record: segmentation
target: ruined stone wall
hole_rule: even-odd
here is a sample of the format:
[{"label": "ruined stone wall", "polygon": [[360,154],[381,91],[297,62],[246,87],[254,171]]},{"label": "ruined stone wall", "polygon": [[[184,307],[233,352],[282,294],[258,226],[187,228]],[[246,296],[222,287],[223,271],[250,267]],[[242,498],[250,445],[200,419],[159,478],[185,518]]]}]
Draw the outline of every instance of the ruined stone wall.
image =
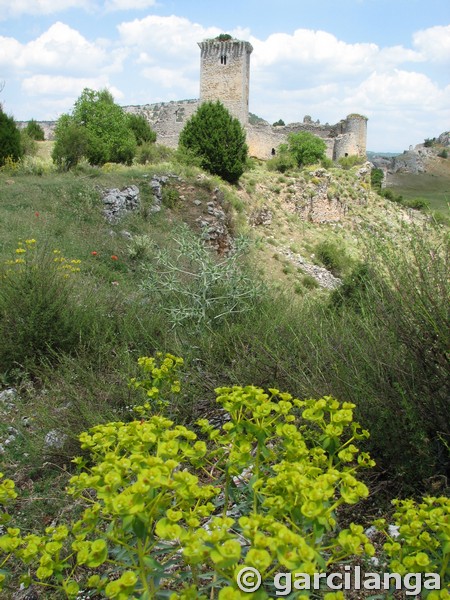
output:
[{"label": "ruined stone wall", "polygon": [[328,125],[320,125],[313,123],[294,123],[283,126],[272,126],[267,123],[259,123],[246,125],[247,141],[250,155],[262,159],[269,159],[274,155],[273,151],[277,152],[279,145],[287,142],[287,138],[290,133],[297,133],[302,131],[306,131],[318,136],[324,140],[327,146],[326,155],[331,159],[333,158],[334,146],[334,140],[330,136],[332,133],[332,127]]},{"label": "ruined stone wall", "polygon": [[198,44],[201,50],[200,89],[200,102],[220,100],[230,112],[234,116],[244,125],[248,123],[250,56],[253,49],[250,43],[237,40],[222,41],[210,40]]},{"label": "ruined stone wall", "polygon": [[177,148],[179,136],[187,121],[197,110],[199,106],[199,100],[193,99],[194,100],[172,101],[173,102],[151,104],[139,106],[126,106],[122,108],[129,113],[141,114],[146,117],[152,128],[157,133],[157,142],[172,148]]}]

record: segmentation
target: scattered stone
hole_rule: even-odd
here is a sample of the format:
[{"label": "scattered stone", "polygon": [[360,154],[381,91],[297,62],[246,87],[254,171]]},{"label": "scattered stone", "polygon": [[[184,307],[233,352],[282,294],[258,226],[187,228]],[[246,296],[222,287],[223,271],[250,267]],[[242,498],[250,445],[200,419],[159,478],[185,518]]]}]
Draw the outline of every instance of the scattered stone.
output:
[{"label": "scattered stone", "polygon": [[315,265],[305,260],[301,255],[293,253],[290,249],[282,248],[278,248],[278,251],[286,256],[290,261],[299,266],[305,273],[314,277],[320,286],[327,289],[334,289],[338,287],[342,284],[342,280],[336,277],[329,271],[326,268]]},{"label": "scattered stone", "polygon": [[50,430],[46,435],[44,441],[47,447],[51,449],[56,449],[54,450],[62,449],[67,439],[67,435],[57,430]]},{"label": "scattered stone", "polygon": [[151,213],[159,212],[161,208],[163,196],[163,188],[171,179],[173,180],[182,181],[178,175],[174,174],[170,174],[166,175],[154,175],[149,183],[150,187],[152,188],[153,198],[153,202],[150,208]]},{"label": "scattered stone", "polygon": [[132,185],[121,190],[114,188],[105,190],[103,198],[103,202],[105,206],[104,213],[105,217],[109,223],[115,223],[128,212],[135,210],[139,207],[140,201],[140,196],[139,189],[136,185]]},{"label": "scattered stone", "polygon": [[271,210],[266,207],[262,207],[262,208],[254,211],[250,216],[249,221],[252,226],[269,226],[271,223],[273,218],[273,214]]}]

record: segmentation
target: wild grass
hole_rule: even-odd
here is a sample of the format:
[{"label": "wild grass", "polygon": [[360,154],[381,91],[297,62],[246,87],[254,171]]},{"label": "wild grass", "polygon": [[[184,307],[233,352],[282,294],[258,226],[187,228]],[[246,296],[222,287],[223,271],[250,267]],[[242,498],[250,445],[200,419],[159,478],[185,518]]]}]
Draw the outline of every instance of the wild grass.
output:
[{"label": "wild grass", "polygon": [[[372,237],[368,243],[364,264],[348,275],[340,293],[308,299],[308,294],[281,291],[262,279],[251,253],[236,261],[235,269],[248,290],[259,293],[237,295],[232,310],[220,319],[186,319],[174,324],[173,310],[192,312],[191,291],[201,304],[201,280],[184,288],[183,278],[173,279],[168,294],[143,285],[153,268],[170,275],[164,256],[173,264],[177,255],[176,224],[183,219],[183,211],[164,206],[159,214],[150,213],[149,177],[155,172],[178,172],[193,186],[199,172],[195,167],[162,164],[119,170],[40,175],[0,173],[2,204],[0,208],[0,254],[2,261],[12,257],[19,239],[35,238],[38,244],[52,252],[57,247],[66,257],[80,259],[80,272],[68,282],[52,279],[43,258],[31,278],[1,293],[0,348],[2,381],[21,391],[17,416],[31,416],[31,425],[23,430],[34,465],[9,453],[5,458],[7,475],[19,468],[29,474],[46,460],[45,434],[56,429],[64,435],[64,447],[51,450],[51,464],[70,467],[70,458],[79,451],[76,435],[96,423],[131,418],[128,407],[134,400],[126,382],[135,374],[137,357],[165,350],[185,358],[184,392],[177,407],[179,418],[187,423],[216,412],[213,390],[220,385],[251,384],[288,390],[300,397],[319,397],[327,394],[356,403],[358,418],[371,433],[370,447],[385,478],[409,491],[423,489],[430,478],[444,477],[448,469],[448,354],[448,259],[444,239],[421,230],[408,230],[400,244],[390,245]],[[103,219],[100,188],[121,187],[134,183],[141,187],[142,208],[113,226]],[[345,262],[334,247],[331,257],[346,274]],[[226,188],[230,211],[233,204],[233,190]],[[302,288],[310,287],[312,282],[303,277]],[[218,284],[213,294],[224,291]]]}]

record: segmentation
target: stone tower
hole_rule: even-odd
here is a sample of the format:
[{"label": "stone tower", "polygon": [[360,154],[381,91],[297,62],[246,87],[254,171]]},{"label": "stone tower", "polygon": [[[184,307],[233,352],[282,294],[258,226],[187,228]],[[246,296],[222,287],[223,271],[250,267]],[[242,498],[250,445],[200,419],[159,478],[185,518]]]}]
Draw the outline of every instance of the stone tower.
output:
[{"label": "stone tower", "polygon": [[250,55],[253,49],[249,42],[232,39],[223,41],[217,38],[205,41],[198,44],[201,50],[200,93],[200,102],[219,100],[244,127],[248,122],[250,61]]}]

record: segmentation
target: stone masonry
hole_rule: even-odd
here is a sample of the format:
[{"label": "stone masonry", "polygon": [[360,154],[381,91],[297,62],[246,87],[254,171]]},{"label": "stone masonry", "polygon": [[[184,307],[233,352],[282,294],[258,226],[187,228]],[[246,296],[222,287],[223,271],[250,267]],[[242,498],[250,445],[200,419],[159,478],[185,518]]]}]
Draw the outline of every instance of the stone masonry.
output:
[{"label": "stone masonry", "polygon": [[[127,106],[123,107],[126,112],[141,114],[145,116],[157,135],[157,142],[170,147],[177,147],[179,136],[186,122],[196,111],[202,102],[219,100],[241,123],[246,131],[250,155],[262,159],[268,159],[275,155],[280,144],[285,143],[289,134],[302,131],[308,131],[324,140],[327,146],[326,155],[332,160],[351,155],[366,156],[367,117],[353,113],[334,125],[314,123],[309,116],[302,121],[284,126],[273,126],[264,120],[255,125],[248,122],[250,66],[250,58],[253,48],[249,42],[233,39],[216,39],[200,42],[200,99],[167,102],[137,106]],[[55,123],[41,122],[44,127],[46,139],[52,139]],[[27,124],[20,121],[19,126],[23,127]]]}]

